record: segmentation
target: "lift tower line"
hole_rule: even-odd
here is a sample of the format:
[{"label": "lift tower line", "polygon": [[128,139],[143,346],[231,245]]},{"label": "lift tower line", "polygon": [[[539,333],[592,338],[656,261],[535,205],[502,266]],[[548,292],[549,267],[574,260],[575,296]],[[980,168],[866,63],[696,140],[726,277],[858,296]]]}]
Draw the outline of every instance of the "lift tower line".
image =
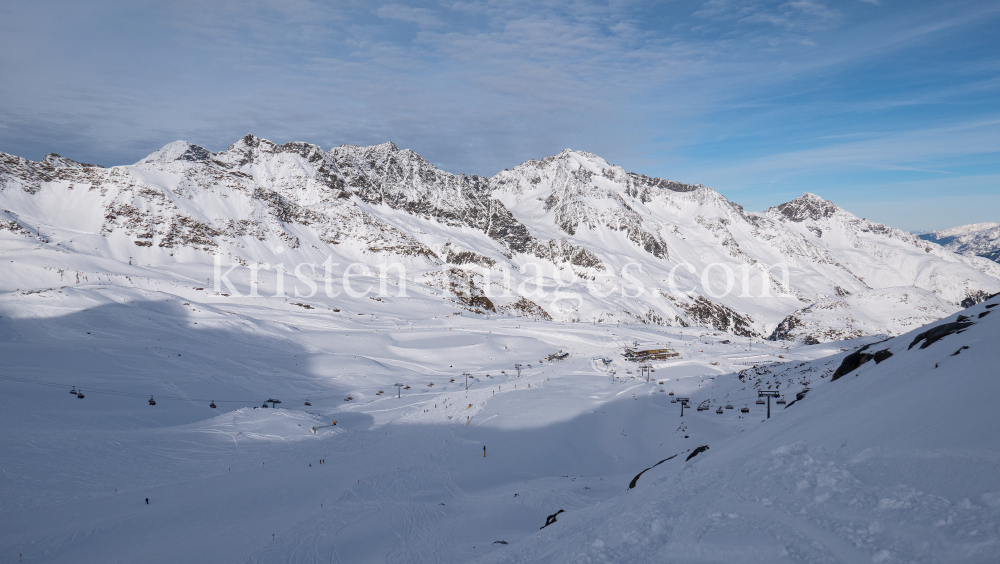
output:
[{"label": "lift tower line", "polygon": [[780,397],[780,392],[773,390],[762,390],[758,392],[759,397],[767,397],[767,418],[770,418],[770,397]]},{"label": "lift tower line", "polygon": [[679,416],[683,417],[684,412],[684,408],[690,400],[689,398],[683,398],[679,397],[675,399],[681,403],[681,415]]}]

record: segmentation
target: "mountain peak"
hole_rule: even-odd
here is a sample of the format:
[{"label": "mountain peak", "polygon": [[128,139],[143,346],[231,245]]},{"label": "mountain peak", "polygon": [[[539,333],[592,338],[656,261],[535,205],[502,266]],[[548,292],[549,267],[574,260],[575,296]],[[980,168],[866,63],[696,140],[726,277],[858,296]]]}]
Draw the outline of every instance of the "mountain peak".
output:
[{"label": "mountain peak", "polygon": [[815,220],[830,217],[842,209],[832,202],[812,193],[806,192],[801,196],[776,207],[769,208],[766,212],[779,214],[790,221],[801,222],[808,219]]},{"label": "mountain peak", "polygon": [[179,140],[170,143],[141,160],[136,163],[137,165],[146,164],[165,164],[177,161],[200,162],[206,161],[212,158],[214,154],[203,147],[186,142],[186,141]]}]

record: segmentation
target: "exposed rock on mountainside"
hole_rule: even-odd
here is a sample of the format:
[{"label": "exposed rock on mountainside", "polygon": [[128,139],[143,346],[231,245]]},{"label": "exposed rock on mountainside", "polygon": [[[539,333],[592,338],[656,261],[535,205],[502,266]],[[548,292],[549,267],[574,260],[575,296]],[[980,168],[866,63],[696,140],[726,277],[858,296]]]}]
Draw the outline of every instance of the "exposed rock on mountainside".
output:
[{"label": "exposed rock on mountainside", "polygon": [[[411,284],[437,296],[433,288],[449,290],[441,308],[453,309],[456,301],[473,312],[579,321],[584,320],[705,326],[735,334],[821,340],[900,331],[1000,290],[1000,265],[975,257],[960,256],[912,235],[856,216],[810,193],[762,213],[748,212],[711,188],[634,174],[589,153],[569,150],[486,177],[443,172],[415,152],[387,143],[368,147],[342,146],[327,151],[308,143],[275,144],[249,134],[218,154],[184,141],[172,142],[133,165],[102,168],[50,154],[40,163],[0,153],[0,234],[14,245],[43,245],[59,256],[27,280],[16,269],[0,274],[0,287],[21,288],[35,284],[60,285],[67,260],[86,280],[122,265],[177,269],[211,284],[216,260],[242,266],[227,279],[243,292],[258,274],[299,292],[296,279],[339,277],[354,263],[352,275],[385,278],[387,266],[397,263]],[[261,272],[252,275],[245,269],[256,264]]]},{"label": "exposed rock on mountainside", "polygon": [[491,181],[492,190],[508,194],[506,201],[519,202],[530,194],[545,190],[545,197],[535,195],[543,211],[550,215],[552,222],[562,231],[572,237],[582,227],[592,230],[602,228],[624,232],[628,240],[656,258],[664,259],[668,257],[667,245],[659,236],[644,228],[644,218],[628,203],[627,199],[645,203],[651,201],[654,193],[666,190],[689,193],[698,187],[627,173],[619,167],[614,167],[593,154],[566,150],[556,156],[546,158],[540,161],[531,160],[511,170],[498,173]]},{"label": "exposed rock on mountainside", "polygon": [[753,329],[753,319],[748,315],[742,315],[723,305],[714,303],[704,296],[698,295],[691,303],[680,303],[679,306],[695,324],[713,328],[742,336],[753,336],[755,333]]},{"label": "exposed rock on mountainside", "polygon": [[[831,217],[840,209],[834,204],[812,193],[805,193],[803,196],[769,209],[768,212],[776,212],[791,221],[798,222],[809,220],[819,220]],[[822,230],[814,231],[818,238],[822,236]]]},{"label": "exposed rock on mountainside", "polygon": [[575,247],[564,240],[544,242],[533,237],[525,226],[518,222],[502,203],[492,197],[488,179],[476,175],[452,174],[438,170],[421,156],[408,149],[402,151],[391,142],[368,147],[342,145],[326,153],[338,166],[352,192],[369,204],[381,204],[429,220],[456,227],[466,226],[481,231],[504,246],[508,257],[513,253],[525,253],[557,262],[567,262],[579,266],[597,267],[601,264],[598,258],[584,248]]}]

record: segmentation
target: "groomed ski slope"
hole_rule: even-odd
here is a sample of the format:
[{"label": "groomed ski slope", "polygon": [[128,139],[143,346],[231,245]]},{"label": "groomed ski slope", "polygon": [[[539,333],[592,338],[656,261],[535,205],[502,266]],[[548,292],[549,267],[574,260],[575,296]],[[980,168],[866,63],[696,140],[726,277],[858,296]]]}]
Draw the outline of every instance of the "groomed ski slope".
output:
[{"label": "groomed ski slope", "polygon": [[[222,300],[178,283],[143,289],[105,284],[0,295],[0,382],[4,397],[0,442],[0,561],[49,562],[378,562],[561,561],[782,562],[995,562],[1000,554],[1000,453],[995,420],[998,312],[978,318],[997,298],[969,309],[975,325],[926,347],[906,350],[916,331],[869,348],[894,353],[832,382],[830,375],[849,352],[878,338],[782,349],[779,343],[749,343],[703,330],[423,315],[419,296],[393,315],[341,310],[312,299],[312,309],[275,299]],[[657,363],[650,383],[620,357],[622,345],[636,341],[676,347],[683,358]],[[790,402],[807,385],[807,395],[786,409],[756,405],[757,390],[778,387]],[[682,418],[668,392],[693,399]],[[565,361],[537,362],[560,349],[571,354]],[[652,468],[628,488],[636,474],[673,455],[679,456]],[[282,399],[278,408],[260,408],[266,398]],[[610,374],[595,357],[613,358]],[[747,363],[784,362],[755,370]],[[396,398],[395,382],[411,386]],[[464,371],[475,376],[465,391]],[[711,410],[692,409],[707,399]],[[561,508],[555,523],[540,529]],[[710,448],[687,460],[703,444]]]}]

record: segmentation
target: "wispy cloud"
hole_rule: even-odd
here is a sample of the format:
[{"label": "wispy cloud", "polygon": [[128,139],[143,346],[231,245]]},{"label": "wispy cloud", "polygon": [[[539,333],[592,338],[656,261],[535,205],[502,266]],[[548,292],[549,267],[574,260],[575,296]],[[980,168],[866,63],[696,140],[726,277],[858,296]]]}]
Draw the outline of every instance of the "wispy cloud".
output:
[{"label": "wispy cloud", "polygon": [[391,19],[418,24],[420,26],[426,28],[434,28],[443,26],[443,22],[434,11],[424,8],[415,8],[398,4],[389,4],[380,7],[374,11],[379,18]]},{"label": "wispy cloud", "polygon": [[956,175],[965,173],[940,163],[973,155],[981,161],[997,130],[988,124],[1000,89],[1000,54],[992,34],[1000,17],[1000,4],[969,0],[946,5],[918,1],[901,6],[860,2],[710,0],[701,4],[573,1],[341,2],[254,0],[123,5],[107,0],[83,4],[60,1],[4,5],[0,22],[0,98],[0,149],[36,158],[51,150],[106,164],[132,162],[166,142],[181,137],[219,150],[249,130],[276,141],[305,140],[325,145],[393,141],[415,149],[449,170],[486,174],[569,147],[587,149],[633,169],[744,192],[759,192],[843,170]]}]

